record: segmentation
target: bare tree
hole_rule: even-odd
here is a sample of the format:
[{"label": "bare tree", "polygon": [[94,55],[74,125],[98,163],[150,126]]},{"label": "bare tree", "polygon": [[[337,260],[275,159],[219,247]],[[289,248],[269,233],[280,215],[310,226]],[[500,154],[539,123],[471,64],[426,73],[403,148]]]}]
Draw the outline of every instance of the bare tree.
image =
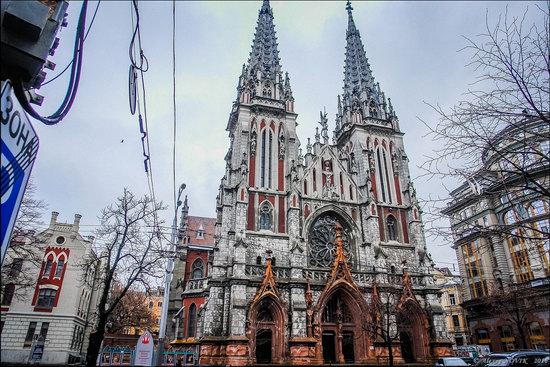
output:
[{"label": "bare tree", "polygon": [[388,366],[393,367],[394,365],[393,345],[399,338],[399,331],[395,311],[399,298],[397,290],[387,290],[385,294],[385,299],[381,298],[378,291],[378,286],[375,284],[373,291],[371,306],[371,324],[364,326],[370,334],[372,340],[376,343],[382,344],[386,349],[388,356]]},{"label": "bare tree", "polygon": [[528,343],[528,326],[535,312],[547,310],[548,305],[550,302],[550,288],[548,283],[547,283],[537,287],[525,286],[512,286],[508,292],[493,292],[490,296],[483,298],[485,309],[487,312],[506,322],[512,329],[518,338],[515,339],[519,341],[518,349],[526,349],[530,347]]},{"label": "bare tree", "polygon": [[[157,321],[152,311],[148,306],[147,297],[145,292],[134,289],[129,289],[121,299],[108,318],[107,327],[107,331],[111,333],[128,333],[129,329],[134,328],[138,328],[144,330],[150,330],[157,325]],[[119,297],[124,288],[118,281],[110,295],[110,301]]]},{"label": "bare tree", "polygon": [[42,218],[47,206],[45,202],[36,198],[36,186],[29,180],[19,211],[12,234],[6,258],[1,270],[2,284],[2,292],[6,284],[15,284],[13,296],[18,297],[22,297],[30,288],[34,288],[36,284],[36,280],[28,270],[34,268],[39,267],[42,261],[42,254],[36,251],[37,246],[39,242],[37,236],[44,224]]},{"label": "bare tree", "polygon": [[[468,45],[460,51],[472,54],[469,66],[476,77],[475,81],[456,105],[447,110],[439,105],[429,104],[440,118],[436,125],[423,121],[428,130],[427,136],[438,146],[421,166],[425,177],[454,185],[458,182],[469,184],[471,194],[479,196],[507,197],[512,202],[528,196],[550,197],[550,181],[548,173],[550,158],[548,143],[550,136],[550,116],[549,112],[550,90],[550,2],[546,2],[546,7],[538,5],[535,10],[527,8],[521,16],[511,16],[507,11],[492,25],[487,13],[485,31],[474,38],[464,37]],[[514,207],[514,214],[518,219],[513,226],[503,225],[491,229],[504,237],[520,237],[539,241],[549,236],[548,229],[535,226],[523,216],[523,209]],[[432,224],[428,233],[449,240],[449,227],[441,223],[441,212],[450,199],[431,197],[425,211],[425,222]],[[530,16],[536,19],[531,23],[527,20]],[[525,230],[517,231],[518,227]]]},{"label": "bare tree", "polygon": [[[100,217],[100,226],[96,232],[98,248],[95,250],[98,255],[98,263],[91,265],[99,267],[101,279],[100,283],[101,287],[98,305],[95,315],[97,319],[96,328],[91,334],[87,352],[86,363],[89,367],[95,366],[109,317],[129,291],[137,287],[149,289],[149,283],[152,278],[158,278],[162,276],[161,267],[164,256],[161,246],[158,217],[158,213],[166,208],[161,203],[157,203],[147,196],[138,198],[128,190],[124,189],[123,195],[113,204],[102,210]],[[115,282],[120,282],[120,287],[113,293]]]}]

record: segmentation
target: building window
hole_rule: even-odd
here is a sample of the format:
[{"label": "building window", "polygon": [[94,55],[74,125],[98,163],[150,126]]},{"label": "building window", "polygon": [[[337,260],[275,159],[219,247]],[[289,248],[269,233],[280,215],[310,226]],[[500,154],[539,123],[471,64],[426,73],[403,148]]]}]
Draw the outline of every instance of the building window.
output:
[{"label": "building window", "polygon": [[203,278],[204,276],[204,265],[202,260],[201,259],[197,259],[193,262],[191,272],[191,279],[196,279]]},{"label": "building window", "polygon": [[19,258],[16,259],[15,258],[11,264],[11,268],[8,274],[8,275],[10,278],[14,278],[18,277],[22,269],[23,261],[23,259]]},{"label": "building window", "polygon": [[543,336],[542,330],[540,324],[537,322],[531,322],[529,325],[529,333],[531,337],[536,336]]},{"label": "building window", "polygon": [[0,334],[2,333],[5,321],[4,323],[4,321],[0,321]]},{"label": "building window", "polygon": [[262,263],[262,258],[261,256],[257,256],[256,259],[256,265],[261,265]]},{"label": "building window", "polygon": [[260,223],[259,229],[262,230],[271,230],[272,228],[272,209],[271,205],[267,202],[264,202],[260,207]]},{"label": "building window", "polygon": [[276,259],[277,258],[273,257],[272,256],[271,261],[272,266],[276,266]]},{"label": "building window", "polygon": [[195,337],[196,327],[196,307],[194,303],[189,307],[188,316],[188,320],[187,337]]},{"label": "building window", "polygon": [[396,219],[391,215],[389,215],[386,220],[387,230],[388,240],[396,241],[398,240],[397,231],[397,226]]},{"label": "building window", "polygon": [[456,328],[460,328],[460,323],[459,316],[457,315],[452,315],[453,326]]},{"label": "building window", "polygon": [[455,295],[454,293],[450,293],[449,295],[449,299],[450,305],[456,305],[456,300]]},{"label": "building window", "polygon": [[42,340],[46,340],[47,335],[49,327],[49,322],[43,322],[41,326],[40,333],[40,337],[42,337]]},{"label": "building window", "polygon": [[150,310],[153,309],[154,305],[153,301],[150,301],[149,304],[149,308]]},{"label": "building window", "polygon": [[201,224],[198,229],[196,233],[196,239],[204,239],[204,229],[202,225],[203,224]]},{"label": "building window", "polygon": [[50,276],[53,262],[53,258],[48,258],[45,265],[43,275],[42,273],[42,277],[48,277]]},{"label": "building window", "polygon": [[54,305],[55,297],[56,299],[57,290],[45,288],[39,291],[39,295],[38,297],[37,304],[36,305],[40,307],[52,308]]},{"label": "building window", "polygon": [[57,264],[56,268],[54,277],[61,277],[63,271],[64,263],[64,259],[59,259],[57,263]]},{"label": "building window", "polygon": [[5,285],[2,297],[1,304],[3,306],[9,306],[11,305],[15,290],[15,285],[12,283]]},{"label": "building window", "polygon": [[483,328],[481,329],[477,329],[476,331],[476,335],[479,343],[487,344],[487,340],[490,344],[490,335],[488,329]]},{"label": "building window", "polygon": [[30,322],[29,325],[23,346],[26,347],[30,347],[32,344],[33,339],[35,332],[37,324],[36,322]]}]

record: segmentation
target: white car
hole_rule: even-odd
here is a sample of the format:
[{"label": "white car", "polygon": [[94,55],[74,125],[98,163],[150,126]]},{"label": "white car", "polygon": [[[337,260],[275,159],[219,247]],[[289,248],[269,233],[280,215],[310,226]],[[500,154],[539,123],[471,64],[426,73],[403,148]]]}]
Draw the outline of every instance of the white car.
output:
[{"label": "white car", "polygon": [[435,367],[443,367],[454,366],[467,367],[468,365],[463,359],[456,357],[444,357],[439,359],[438,359],[437,363],[436,361]]}]

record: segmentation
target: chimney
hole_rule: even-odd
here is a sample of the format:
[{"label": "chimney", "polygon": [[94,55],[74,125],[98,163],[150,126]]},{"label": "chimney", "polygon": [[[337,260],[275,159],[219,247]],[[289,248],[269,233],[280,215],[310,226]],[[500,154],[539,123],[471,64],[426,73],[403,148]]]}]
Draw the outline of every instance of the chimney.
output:
[{"label": "chimney", "polygon": [[75,214],[74,222],[72,227],[72,231],[76,233],[80,232],[79,231],[80,220],[82,216],[79,214]]},{"label": "chimney", "polygon": [[57,222],[57,218],[59,214],[58,212],[54,211],[52,211],[52,213],[50,223],[50,228],[53,228],[54,226]]}]

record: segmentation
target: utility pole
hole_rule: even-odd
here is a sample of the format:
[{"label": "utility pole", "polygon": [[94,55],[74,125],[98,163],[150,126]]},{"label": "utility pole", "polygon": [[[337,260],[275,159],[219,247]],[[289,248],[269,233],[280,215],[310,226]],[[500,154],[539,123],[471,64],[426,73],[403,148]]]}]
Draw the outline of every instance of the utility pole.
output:
[{"label": "utility pole", "polygon": [[162,366],[163,362],[164,347],[168,314],[169,295],[174,266],[174,258],[176,250],[177,232],[177,218],[178,210],[182,203],[180,199],[183,191],[187,186],[183,184],[179,187],[174,214],[170,247],[168,253],[168,259],[166,267],[163,301],[158,341],[157,351],[155,363],[156,366]]}]

